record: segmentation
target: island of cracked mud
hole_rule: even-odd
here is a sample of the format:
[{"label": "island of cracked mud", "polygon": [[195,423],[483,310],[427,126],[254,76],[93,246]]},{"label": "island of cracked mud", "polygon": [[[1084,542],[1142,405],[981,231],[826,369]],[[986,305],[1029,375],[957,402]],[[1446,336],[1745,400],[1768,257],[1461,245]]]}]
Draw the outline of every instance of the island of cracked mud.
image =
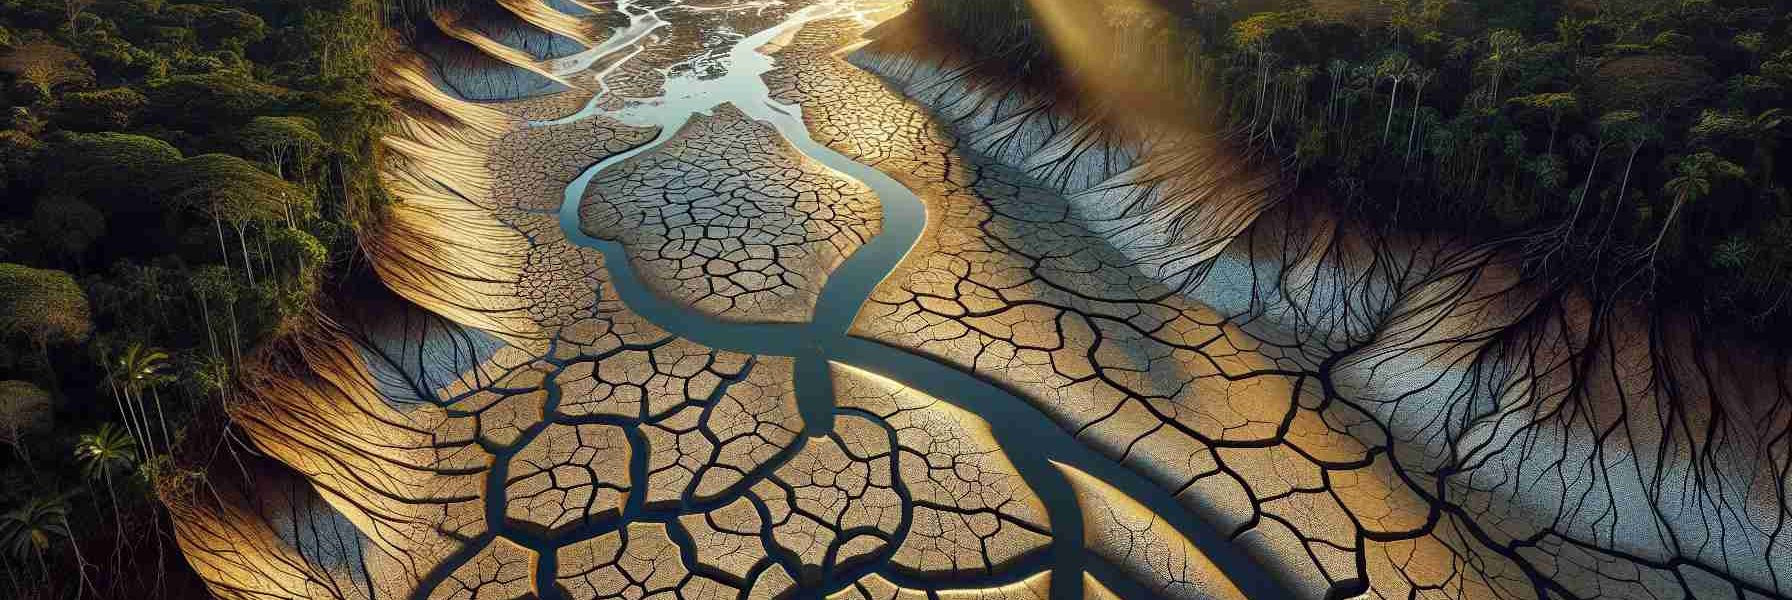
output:
[{"label": "island of cracked mud", "polygon": [[448,32],[382,65],[389,92],[406,106],[384,183],[401,201],[371,253],[381,285],[306,347],[303,373],[269,379],[233,416],[262,457],[214,474],[215,494],[176,503],[180,548],[218,596],[229,599],[802,598],[1773,598],[1792,597],[1792,543],[1784,538],[1792,378],[1765,365],[1721,358],[1683,333],[1635,325],[1593,329],[1572,300],[1531,297],[1502,256],[1480,249],[1384,238],[1329,215],[1289,210],[1280,176],[1210,137],[1110,128],[946,56],[903,45],[900,1],[795,0],[727,3],[514,1],[475,24],[443,20]]}]

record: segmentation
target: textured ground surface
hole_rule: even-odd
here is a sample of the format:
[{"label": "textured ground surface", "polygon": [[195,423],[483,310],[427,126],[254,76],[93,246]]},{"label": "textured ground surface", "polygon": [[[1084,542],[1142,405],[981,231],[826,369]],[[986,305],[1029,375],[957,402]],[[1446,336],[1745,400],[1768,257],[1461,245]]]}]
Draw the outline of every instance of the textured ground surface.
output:
[{"label": "textured ground surface", "polygon": [[[951,69],[863,52],[859,58],[937,113],[926,116],[827,54],[853,27],[810,27],[785,53],[773,87],[803,105],[812,129],[837,149],[901,179],[928,203],[928,231],[857,316],[853,334],[919,351],[1019,390],[1063,427],[1174,492],[1182,504],[1222,530],[1297,596],[1502,598],[1779,597],[1792,586],[1792,546],[1778,533],[1789,515],[1782,486],[1788,399],[1771,384],[1741,383],[1758,363],[1726,364],[1673,334],[1620,327],[1592,336],[1573,305],[1543,309],[1525,323],[1510,278],[1487,256],[1447,249],[1410,257],[1380,241],[1357,239],[1321,219],[1263,211],[1253,227],[1209,250],[1196,243],[1167,249],[1128,235],[1154,223],[1116,207],[1174,200],[1129,153],[1016,92],[959,82]],[[1182,177],[1206,181],[1193,215],[1223,223],[1232,198],[1265,189],[1260,179],[1184,147],[1200,170]],[[1736,401],[1767,421],[1711,420]],[[1198,261],[1199,278],[1175,275]]]},{"label": "textured ground surface", "polygon": [[582,228],[597,237],[622,241],[645,281],[659,292],[707,314],[738,321],[807,322],[827,276],[857,248],[878,232],[882,215],[870,190],[801,155],[765,124],[748,119],[732,106],[724,106],[713,116],[695,120],[662,147],[606,170],[588,189],[581,213]]},{"label": "textured ground surface", "polygon": [[[255,452],[214,469],[205,489],[170,490],[183,551],[221,598],[597,599],[824,598],[847,600],[1194,598],[1284,597],[1491,598],[1779,598],[1792,591],[1784,485],[1792,418],[1783,371],[1721,355],[1685,335],[1637,327],[1590,328],[1571,301],[1533,299],[1485,253],[1368,239],[1319,215],[1291,215],[1270,205],[1272,179],[1199,142],[1178,145],[1174,170],[1147,161],[1154,149],[1061,115],[1022,92],[961,82],[935,65],[862,50],[851,65],[837,53],[886,11],[813,21],[779,40],[770,94],[799,111],[814,140],[898,180],[925,204],[926,228],[859,309],[851,332],[893,355],[926,357],[937,380],[968,372],[987,384],[962,397],[918,391],[938,381],[886,379],[827,352],[846,338],[805,325],[844,260],[898,227],[881,216],[891,202],[727,104],[691,120],[666,142],[593,174],[567,222],[559,218],[570,187],[592,166],[651,142],[661,132],[594,113],[555,122],[589,104],[607,110],[639,105],[687,75],[720,75],[729,45],[820,2],[615,1],[544,6],[520,0],[452,22],[462,28],[392,69],[395,92],[420,107],[389,141],[388,187],[400,198],[387,237],[369,250],[382,284],[303,350],[300,374],[268,378],[234,416]],[[1108,469],[1140,473],[1146,489],[1070,467],[1027,467],[1074,451],[1092,446]],[[627,41],[564,74],[574,36],[599,43]],[[620,243],[627,269],[568,235],[567,226]],[[997,437],[1032,418],[1059,436],[1045,441]],[[774,323],[724,344],[704,335],[744,322]],[[653,312],[621,299],[638,286],[675,308]],[[560,35],[528,28],[564,22],[534,9],[584,16]],[[824,334],[809,347],[758,338]],[[1217,548],[1182,523],[1217,528]],[[800,347],[794,357],[733,348]],[[983,396],[1019,397],[1019,412]]]}]

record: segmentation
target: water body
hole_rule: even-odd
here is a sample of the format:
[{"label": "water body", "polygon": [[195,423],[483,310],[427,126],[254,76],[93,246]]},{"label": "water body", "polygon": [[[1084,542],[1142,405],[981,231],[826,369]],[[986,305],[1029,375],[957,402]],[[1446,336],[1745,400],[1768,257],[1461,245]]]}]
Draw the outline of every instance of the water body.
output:
[{"label": "water body", "polygon": [[[1251,598],[1286,598],[1259,566],[1239,552],[1224,536],[1183,509],[1168,492],[1081,443],[1036,408],[1010,392],[956,368],[899,349],[846,334],[864,301],[918,241],[928,217],[920,198],[888,175],[833,151],[810,137],[799,106],[775,101],[761,76],[775,68],[775,59],[757,50],[778,38],[818,19],[867,17],[848,1],[830,0],[794,12],[777,25],[743,37],[713,56],[698,47],[682,65],[712,60],[726,69],[718,76],[691,68],[669,73],[661,97],[629,99],[621,108],[607,109],[602,94],[568,117],[532,123],[538,127],[602,116],[635,126],[659,128],[653,141],[590,166],[566,188],[558,216],[567,239],[602,252],[621,300],[632,310],[670,332],[714,348],[759,355],[788,356],[796,358],[796,393],[808,436],[827,434],[837,413],[828,364],[834,362],[876,373],[970,411],[987,421],[1000,447],[1045,505],[1054,532],[1051,551],[978,585],[995,585],[1018,580],[1048,568],[1053,571],[1052,597],[1065,600],[1082,598],[1081,573],[1088,569],[1125,598],[1153,597],[1084,552],[1081,515],[1070,487],[1051,462],[1064,463],[1101,478],[1156,512],[1202,550]],[[882,206],[883,230],[828,276],[812,322],[795,324],[745,324],[720,321],[663,298],[646,287],[620,243],[588,236],[580,227],[579,206],[592,180],[606,169],[664,145],[693,117],[710,114],[725,103],[772,127],[798,151],[876,192]],[[701,11],[719,10],[712,6],[688,6],[679,1],[648,9],[620,0],[618,6],[632,21],[601,46],[550,65],[560,75],[586,70],[645,41],[654,30]],[[881,563],[837,571],[821,588],[805,591],[808,597],[846,586]],[[553,560],[545,554],[538,581],[551,584],[538,588],[551,595]],[[599,78],[634,57],[638,48],[604,67]],[[885,573],[886,577],[901,585],[906,579]],[[749,10],[764,3],[736,5]]]}]

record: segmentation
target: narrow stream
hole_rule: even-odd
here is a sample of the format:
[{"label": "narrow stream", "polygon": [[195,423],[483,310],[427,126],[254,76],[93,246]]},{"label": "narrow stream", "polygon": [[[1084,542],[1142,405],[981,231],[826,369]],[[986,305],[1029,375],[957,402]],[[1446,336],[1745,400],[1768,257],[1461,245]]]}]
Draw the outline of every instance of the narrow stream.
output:
[{"label": "narrow stream", "polygon": [[[601,251],[621,300],[636,313],[674,334],[714,348],[759,355],[796,357],[796,393],[807,437],[827,434],[837,413],[828,362],[850,365],[881,375],[970,411],[988,422],[999,445],[1045,505],[1054,532],[1051,552],[976,585],[995,585],[1018,580],[1047,568],[1053,571],[1052,598],[1066,600],[1082,597],[1081,573],[1087,568],[1128,599],[1155,595],[1113,575],[1112,567],[1086,557],[1081,518],[1071,488],[1050,462],[1066,463],[1108,482],[1156,512],[1198,546],[1251,597],[1284,597],[1261,569],[1237,551],[1224,536],[1183,509],[1168,492],[1081,443],[1037,409],[1008,391],[963,371],[899,349],[846,334],[865,299],[918,241],[926,221],[924,205],[915,194],[882,172],[841,155],[810,138],[800,108],[775,101],[761,76],[773,69],[775,60],[757,50],[780,36],[820,19],[864,16],[850,9],[850,1],[829,0],[796,12],[777,25],[740,39],[726,50],[724,75],[702,80],[695,69],[668,75],[662,97],[630,100],[621,109],[604,109],[596,97],[576,114],[531,125],[561,124],[600,115],[634,126],[660,128],[653,141],[590,166],[567,186],[558,215],[563,232],[573,243]],[[593,179],[604,170],[662,146],[696,115],[706,114],[727,103],[753,118],[773,126],[797,151],[874,190],[882,205],[883,231],[859,249],[826,279],[812,322],[796,324],[739,324],[720,321],[665,299],[647,288],[619,242],[590,237],[580,227],[579,205]],[[599,48],[565,59],[554,67],[576,73],[636,44],[684,10],[715,10],[711,7],[688,7],[677,1],[648,11],[619,0],[618,7],[631,16],[631,24]],[[803,595],[812,598],[847,585],[881,563],[838,571],[820,588]],[[550,549],[537,576],[551,588],[553,569]],[[885,575],[901,585],[905,577]]]}]

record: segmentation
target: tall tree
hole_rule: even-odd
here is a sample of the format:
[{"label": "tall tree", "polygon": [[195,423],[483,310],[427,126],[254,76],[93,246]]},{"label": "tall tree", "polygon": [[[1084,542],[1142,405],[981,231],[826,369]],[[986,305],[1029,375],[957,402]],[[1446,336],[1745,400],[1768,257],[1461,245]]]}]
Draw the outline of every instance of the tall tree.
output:
[{"label": "tall tree", "polygon": [[1550,128],[1549,141],[1547,146],[1546,153],[1553,154],[1560,123],[1563,116],[1577,109],[1579,105],[1578,96],[1572,92],[1553,92],[1549,93],[1532,94],[1513,98],[1510,102],[1535,110],[1546,113]]},{"label": "tall tree", "polygon": [[1773,184],[1775,161],[1781,135],[1787,120],[1782,109],[1773,108],[1750,117],[1745,113],[1708,110],[1702,112],[1698,121],[1689,131],[1694,141],[1709,144],[1728,142],[1747,144],[1752,150],[1757,184],[1764,189]]},{"label": "tall tree", "polygon": [[1392,80],[1393,86],[1390,92],[1387,117],[1382,134],[1381,143],[1385,147],[1391,126],[1394,111],[1398,103],[1400,86],[1403,80],[1412,73],[1412,64],[1409,58],[1403,54],[1397,53],[1392,53],[1384,57],[1377,67],[1378,77],[1385,77]]},{"label": "tall tree", "polygon": [[327,144],[318,132],[316,123],[305,117],[279,117],[261,116],[253,119],[236,133],[239,141],[245,149],[258,154],[274,169],[274,174],[283,178],[287,177],[286,168],[289,164],[303,169],[326,148]]},{"label": "tall tree", "polygon": [[114,481],[114,475],[129,471],[134,465],[133,447],[137,444],[129,433],[106,422],[96,432],[81,435],[75,449],[75,457],[87,479],[102,481],[106,488],[114,512],[115,538],[113,564],[117,568],[124,539],[123,518]]},{"label": "tall tree", "polygon": [[44,553],[59,539],[64,540],[74,552],[79,573],[81,591],[87,587],[86,563],[73,537],[67,519],[68,509],[65,499],[59,496],[40,496],[27,501],[24,505],[0,515],[0,548],[15,558],[35,557],[45,581],[50,581],[50,575]]},{"label": "tall tree", "polygon": [[0,332],[26,337],[38,351],[54,388],[58,386],[55,372],[50,368],[49,347],[52,343],[79,342],[86,339],[93,329],[88,301],[83,291],[66,272],[38,269],[10,263],[0,263]]},{"label": "tall tree", "polygon": [[1643,147],[1660,135],[1659,129],[1643,119],[1642,112],[1626,110],[1607,113],[1601,117],[1598,124],[1602,137],[1609,136],[1615,141],[1626,144],[1629,148],[1625,169],[1616,198],[1616,205],[1607,221],[1606,229],[1602,236],[1602,240],[1609,235],[1611,226],[1626,199],[1628,184],[1636,157]]},{"label": "tall tree", "polygon": [[275,221],[283,215],[291,199],[299,198],[303,192],[293,185],[258,168],[241,158],[222,154],[207,154],[183,160],[166,179],[165,183],[181,201],[210,215],[215,221],[228,221],[237,234],[245,275],[250,284],[254,285],[254,263],[250,258],[247,240],[247,229],[251,224]]},{"label": "tall tree", "polygon": [[[96,78],[92,68],[74,51],[48,40],[36,40],[19,44],[0,52],[0,73],[7,73],[30,85],[38,95],[39,100],[49,100],[51,89],[65,85],[90,85]],[[30,105],[29,101],[20,105]]]},{"label": "tall tree", "polygon": [[[122,378],[121,385],[129,399],[133,401],[140,415],[144,432],[148,433],[148,408],[143,399],[143,390],[150,390],[155,399],[157,417],[163,437],[163,449],[171,449],[172,440],[167,425],[164,410],[156,388],[170,378],[166,371],[170,365],[169,355],[162,349],[145,346],[139,343],[132,343],[120,354],[114,374]],[[147,446],[153,450],[153,441]]]},{"label": "tall tree", "polygon": [[1497,107],[1500,101],[1502,81],[1506,75],[1516,70],[1519,58],[1524,45],[1524,38],[1519,32],[1505,29],[1491,31],[1486,39],[1487,51],[1476,66],[1477,70],[1489,77],[1487,107]]},{"label": "tall tree", "polygon": [[[235,306],[239,296],[240,289],[235,279],[226,268],[215,265],[210,265],[194,270],[191,274],[190,285],[201,303],[202,311],[209,335],[212,330],[211,317],[211,304],[215,302],[217,307],[226,313],[230,331],[230,357],[233,364],[240,362],[241,358],[240,343],[240,331],[238,325]],[[221,355],[214,341],[213,350],[214,355]]]},{"label": "tall tree", "polygon": [[79,17],[98,0],[63,0],[64,6],[69,28],[71,33],[78,33],[77,26]]},{"label": "tall tree", "polygon": [[1677,176],[1665,185],[1672,198],[1671,207],[1654,239],[1645,249],[1645,253],[1653,260],[1669,230],[1675,223],[1680,212],[1685,206],[1709,195],[1714,180],[1721,178],[1743,178],[1746,172],[1740,167],[1709,152],[1700,152],[1683,158],[1676,162]]},{"label": "tall tree", "polygon": [[15,381],[0,381],[0,442],[9,445],[31,472],[35,471],[25,439],[28,435],[48,429],[51,418],[51,399],[48,393],[30,382]]}]

